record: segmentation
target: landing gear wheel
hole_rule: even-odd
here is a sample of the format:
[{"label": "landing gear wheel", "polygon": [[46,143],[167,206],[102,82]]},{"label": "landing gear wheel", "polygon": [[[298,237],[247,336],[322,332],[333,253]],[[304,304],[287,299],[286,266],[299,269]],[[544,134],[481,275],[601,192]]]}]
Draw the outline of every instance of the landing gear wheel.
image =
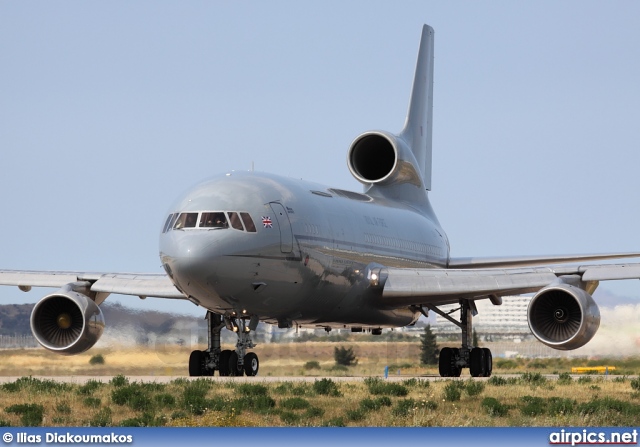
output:
[{"label": "landing gear wheel", "polygon": [[241,376],[245,373],[244,372],[243,368],[239,368],[238,363],[238,356],[236,352],[237,351],[231,351],[228,362],[229,374],[231,376]]},{"label": "landing gear wheel", "polygon": [[451,377],[460,377],[462,368],[456,363],[457,361],[460,357],[460,349],[458,348],[452,348],[453,355],[453,359],[451,367]]},{"label": "landing gear wheel", "polygon": [[470,355],[469,367],[471,376],[474,377],[484,377],[486,372],[485,369],[486,369],[485,352],[482,348],[476,347],[471,350]]},{"label": "landing gear wheel", "polygon": [[439,361],[439,372],[441,377],[460,377],[460,369],[455,363],[457,359],[459,352],[457,348],[444,347],[440,352]]},{"label": "landing gear wheel", "polygon": [[258,374],[259,366],[259,362],[258,357],[254,352],[250,352],[245,355],[244,360],[244,371],[247,376],[255,376]]},{"label": "landing gear wheel", "polygon": [[220,376],[229,376],[230,374],[229,363],[229,359],[231,355],[232,351],[230,350],[224,350],[220,352],[219,361],[219,365],[218,365]]},{"label": "landing gear wheel", "polygon": [[489,348],[482,348],[484,352],[485,375],[485,377],[490,377],[492,373],[492,354]]},{"label": "landing gear wheel", "polygon": [[191,352],[189,359],[189,376],[195,377],[204,375],[203,358],[204,360],[203,351],[195,350]]}]

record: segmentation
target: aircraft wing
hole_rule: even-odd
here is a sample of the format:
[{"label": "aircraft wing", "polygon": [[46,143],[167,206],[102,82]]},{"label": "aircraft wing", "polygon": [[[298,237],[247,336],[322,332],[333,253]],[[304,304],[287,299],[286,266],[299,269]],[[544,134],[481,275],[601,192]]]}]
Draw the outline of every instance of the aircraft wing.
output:
[{"label": "aircraft wing", "polygon": [[451,258],[449,262],[449,268],[460,269],[473,269],[488,268],[511,267],[540,266],[563,263],[575,263],[598,260],[605,260],[627,258],[635,258],[640,257],[640,253],[632,252],[623,252],[619,253],[582,254],[578,255],[549,255],[527,256],[491,257],[469,257]]},{"label": "aircraft wing", "polygon": [[448,269],[426,269],[384,268],[380,270],[379,275],[383,289],[381,298],[384,306],[399,307],[410,305],[456,303],[460,299],[481,299],[493,296],[515,295],[536,292],[545,287],[558,282],[566,275],[587,282],[609,280],[640,279],[640,263],[621,264],[520,268]]},{"label": "aircraft wing", "polygon": [[54,271],[26,271],[0,270],[0,285],[10,285],[17,286],[24,291],[28,291],[32,287],[62,287],[67,284],[77,282],[87,282],[91,284],[90,291],[105,294],[115,293],[115,294],[175,299],[187,299],[187,297],[179,291],[165,274],[108,273],[97,273]]}]

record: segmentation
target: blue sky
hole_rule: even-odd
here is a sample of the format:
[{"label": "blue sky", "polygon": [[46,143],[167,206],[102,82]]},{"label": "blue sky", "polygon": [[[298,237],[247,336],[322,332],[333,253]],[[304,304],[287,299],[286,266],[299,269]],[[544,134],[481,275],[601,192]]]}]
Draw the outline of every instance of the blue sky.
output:
[{"label": "blue sky", "polygon": [[[63,2],[0,1],[0,203],[0,268],[18,269],[161,272],[156,240],[169,206],[180,193],[198,181],[230,170],[256,169],[360,191],[345,165],[347,147],[360,132],[376,129],[399,131],[404,122],[422,23],[435,27],[434,160],[432,203],[451,241],[453,256],[475,256],[626,251],[640,250],[639,225],[640,65],[640,2],[433,2],[424,0],[397,2],[213,2],[209,1]],[[113,297],[126,304],[204,314],[193,305]],[[46,291],[20,292],[13,288],[0,288],[0,302],[36,302]],[[640,284],[636,281],[602,286],[616,294],[638,296]]]}]

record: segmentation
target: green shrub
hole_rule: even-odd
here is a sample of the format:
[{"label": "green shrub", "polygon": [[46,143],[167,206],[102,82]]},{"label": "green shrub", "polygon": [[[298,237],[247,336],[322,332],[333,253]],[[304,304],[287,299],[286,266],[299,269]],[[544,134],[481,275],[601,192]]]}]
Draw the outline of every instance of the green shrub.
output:
[{"label": "green shrub", "polygon": [[84,385],[80,386],[77,392],[78,394],[83,395],[89,395],[93,394],[96,390],[104,385],[102,382],[91,379],[87,381]]},{"label": "green shrub", "polygon": [[293,397],[280,402],[280,407],[290,410],[295,410],[306,409],[311,406],[309,402],[305,399],[298,397]]},{"label": "green shrub", "polygon": [[486,397],[482,400],[481,405],[482,409],[490,416],[495,417],[503,417],[507,415],[509,407],[499,402],[496,398],[490,397]]},{"label": "green shrub", "polygon": [[559,374],[557,382],[557,384],[562,385],[568,385],[572,383],[573,382],[573,378],[571,376],[568,372],[564,372],[560,374]]},{"label": "green shrub", "polygon": [[345,427],[346,425],[343,418],[342,417],[339,417],[331,419],[326,423],[327,428],[328,427]]},{"label": "green shrub", "polygon": [[337,365],[349,366],[353,366],[357,364],[357,359],[352,347],[346,348],[341,346],[334,348],[334,359]]},{"label": "green shrub", "polygon": [[324,410],[320,408],[316,407],[309,407],[304,414],[304,417],[307,418],[320,417],[324,415]]},{"label": "green shrub", "polygon": [[366,412],[361,409],[356,409],[354,410],[347,410],[345,414],[346,419],[349,421],[353,422],[357,422],[362,420],[365,418]]},{"label": "green shrub", "polygon": [[103,356],[101,354],[97,354],[97,355],[92,356],[89,361],[89,364],[92,365],[101,365],[105,364],[105,360]]},{"label": "green shrub", "polygon": [[122,386],[112,391],[111,396],[112,402],[118,405],[126,405],[136,411],[146,411],[152,408],[152,401],[148,392],[146,391],[136,383],[133,384]]},{"label": "green shrub", "polygon": [[471,379],[469,379],[465,384],[465,388],[464,388],[466,392],[469,396],[476,396],[483,392],[485,388],[485,384],[483,382],[479,381],[475,381]]},{"label": "green shrub", "polygon": [[157,406],[168,408],[172,408],[176,405],[176,400],[174,396],[170,394],[166,393],[161,393],[163,394],[158,394],[154,396],[154,401],[159,405]]},{"label": "green shrub", "polygon": [[157,417],[153,414],[149,412],[145,412],[142,416],[135,418],[126,419],[120,422],[119,427],[159,427],[165,425],[166,421],[163,417]]},{"label": "green shrub", "polygon": [[368,388],[370,393],[374,395],[386,395],[402,397],[408,395],[408,389],[403,385],[393,382],[386,382],[379,378],[370,378],[365,378],[364,383]]},{"label": "green shrub", "polygon": [[366,411],[376,411],[383,407],[388,407],[392,405],[392,402],[390,398],[386,396],[384,396],[374,399],[364,399],[360,401],[360,408]]},{"label": "green shrub", "polygon": [[524,406],[521,409],[521,413],[526,416],[536,416],[544,414],[545,410],[545,402],[543,398],[539,397],[528,396],[524,396],[520,399],[524,402]]},{"label": "green shrub", "polygon": [[10,422],[2,419],[0,419],[0,427],[11,427],[11,426]]},{"label": "green shrub", "polygon": [[461,392],[460,385],[461,381],[449,381],[445,386],[443,396],[444,400],[450,402],[459,401],[461,397]]},{"label": "green shrub", "polygon": [[101,399],[100,398],[92,397],[87,397],[83,400],[83,404],[88,407],[92,408],[96,408],[100,407],[101,403]]},{"label": "green shrub", "polygon": [[591,376],[582,376],[577,379],[577,383],[580,384],[587,384],[592,383],[593,379]]},{"label": "green shrub", "polygon": [[268,395],[268,389],[265,385],[257,384],[244,383],[237,386],[236,391],[240,394],[244,396],[264,396]]},{"label": "green shrub", "polygon": [[97,413],[94,416],[89,422],[90,426],[97,427],[104,427],[112,425],[112,412],[110,408],[107,407],[103,408]]},{"label": "green shrub", "polygon": [[624,415],[640,415],[640,406],[608,397],[601,399],[595,399],[589,402],[580,404],[577,409],[580,414],[587,415],[610,412],[615,412]]},{"label": "green shrub", "polygon": [[279,414],[281,421],[289,425],[297,424],[300,421],[301,417],[300,415],[289,411],[284,411]]},{"label": "green shrub", "polygon": [[70,391],[73,385],[46,379],[38,379],[31,377],[22,377],[13,382],[5,383],[0,387],[3,391],[12,392],[17,392],[23,390],[27,390],[38,393],[52,393]]},{"label": "green shrub", "polygon": [[504,369],[514,369],[518,367],[518,363],[516,361],[507,359],[495,359],[494,364],[495,368]]},{"label": "green shrub", "polygon": [[489,385],[496,386],[503,386],[507,385],[507,380],[504,378],[500,376],[491,376],[487,382]]},{"label": "green shrub", "polygon": [[71,414],[71,408],[67,402],[58,402],[56,406],[56,411],[61,414]]},{"label": "green shrub", "polygon": [[320,369],[321,369],[320,363],[317,361],[309,361],[305,363],[304,368],[305,370]]},{"label": "green shrub", "polygon": [[43,420],[44,408],[41,404],[16,404],[5,408],[5,412],[20,415],[22,425],[26,427],[32,427],[41,426]]},{"label": "green shrub", "polygon": [[640,377],[633,379],[630,382],[631,388],[635,390],[640,391]]},{"label": "green shrub", "polygon": [[577,402],[574,400],[566,398],[552,397],[548,399],[548,404],[547,413],[552,416],[571,414],[575,413]]},{"label": "green shrub", "polygon": [[129,379],[127,378],[123,375],[119,375],[115,376],[111,379],[110,384],[116,388],[125,386],[129,384]]},{"label": "green shrub", "polygon": [[529,384],[533,386],[540,386],[544,384],[547,380],[541,373],[537,372],[533,373],[529,372],[525,372],[520,379],[524,384]]},{"label": "green shrub", "polygon": [[313,385],[313,389],[317,394],[331,396],[340,398],[341,394],[335,382],[327,378],[322,378],[324,379],[314,381]]}]

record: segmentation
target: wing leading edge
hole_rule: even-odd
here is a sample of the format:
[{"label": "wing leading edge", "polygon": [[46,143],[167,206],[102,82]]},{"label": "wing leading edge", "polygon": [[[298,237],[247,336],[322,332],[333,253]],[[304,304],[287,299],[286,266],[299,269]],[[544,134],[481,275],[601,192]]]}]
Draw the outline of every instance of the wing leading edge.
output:
[{"label": "wing leading edge", "polygon": [[91,291],[100,294],[110,294],[110,293],[143,297],[152,297],[174,299],[187,299],[187,297],[179,291],[165,274],[102,273],[52,271],[48,272],[38,271],[26,271],[0,270],[0,285],[18,286],[21,290],[28,291],[32,287],[63,287],[68,284],[78,282],[89,282]]},{"label": "wing leading edge", "polygon": [[589,282],[596,286],[599,281],[609,280],[640,279],[640,263],[622,264],[572,266],[526,268],[462,269],[422,269],[388,268],[381,269],[379,273],[383,289],[381,299],[384,306],[393,308],[411,305],[456,303],[461,299],[482,299],[494,296],[516,295],[535,292],[552,284],[564,282],[563,280]]}]

